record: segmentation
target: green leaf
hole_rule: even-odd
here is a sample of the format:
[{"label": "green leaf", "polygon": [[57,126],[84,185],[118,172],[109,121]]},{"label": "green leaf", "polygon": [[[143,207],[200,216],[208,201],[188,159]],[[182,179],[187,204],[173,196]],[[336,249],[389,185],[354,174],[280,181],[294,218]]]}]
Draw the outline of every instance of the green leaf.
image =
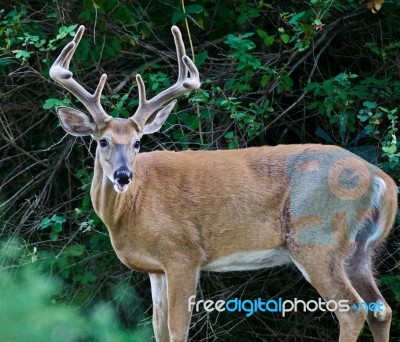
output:
[{"label": "green leaf", "polygon": [[56,224],[55,222],[52,226],[52,232],[54,233],[58,233],[62,232],[62,224],[58,222]]},{"label": "green leaf", "polygon": [[43,109],[51,109],[57,107],[62,106],[64,105],[63,101],[62,101],[58,99],[51,98],[46,100],[43,106]]},{"label": "green leaf", "polygon": [[262,38],[266,37],[267,35],[267,33],[263,30],[259,29],[256,31],[258,35]]},{"label": "green leaf", "polygon": [[280,38],[281,38],[282,42],[286,44],[289,42],[290,37],[286,34],[282,34]]},{"label": "green leaf", "polygon": [[73,279],[75,283],[76,282],[83,284],[87,284],[92,282],[96,280],[97,279],[96,275],[91,272],[86,272],[86,273],[82,275],[80,274],[74,275]]},{"label": "green leaf", "polygon": [[241,25],[245,23],[246,23],[249,18],[247,14],[248,13],[241,13],[238,18],[237,21],[238,24]]},{"label": "green leaf", "polygon": [[76,23],[75,25],[67,26],[63,26],[59,28],[59,32],[57,36],[56,37],[57,39],[61,39],[67,36],[68,35],[74,35],[74,31],[78,25]]},{"label": "green leaf", "polygon": [[389,154],[393,154],[395,153],[397,149],[396,145],[392,145],[388,147],[382,147],[382,149],[385,153]]},{"label": "green leaf", "polygon": [[307,106],[307,109],[312,110],[319,107],[321,103],[322,102],[316,101],[311,103]]},{"label": "green leaf", "polygon": [[260,83],[262,87],[266,87],[269,83],[270,79],[270,76],[266,75],[263,75],[261,79],[261,82]]},{"label": "green leaf", "polygon": [[56,223],[62,223],[66,222],[66,218],[59,216],[54,214],[51,218],[52,221]]},{"label": "green leaf", "polygon": [[41,230],[46,228],[50,226],[51,225],[51,221],[50,218],[46,217],[47,218],[43,218],[39,224],[38,228]]},{"label": "green leaf", "polygon": [[305,88],[305,90],[310,91],[319,87],[321,85],[317,82],[311,82],[307,84]]},{"label": "green leaf", "polygon": [[241,38],[244,39],[242,38],[247,38],[254,35],[256,33],[252,32],[247,32],[249,33],[245,33],[239,37]]},{"label": "green leaf", "polygon": [[177,24],[180,21],[186,17],[186,15],[182,12],[183,11],[177,10],[173,13],[172,19],[172,23],[173,25]]},{"label": "green leaf", "polygon": [[52,233],[49,234],[49,238],[53,241],[57,241],[58,239],[59,234],[57,233],[52,232]]},{"label": "green leaf", "polygon": [[272,36],[267,36],[263,39],[264,45],[268,47],[272,45],[273,45],[275,38],[275,37],[271,35]]},{"label": "green leaf", "polygon": [[204,7],[200,5],[196,4],[192,4],[194,5],[190,5],[186,6],[186,13],[188,14],[195,13],[199,13],[204,12]]},{"label": "green leaf", "polygon": [[369,117],[368,115],[364,115],[360,114],[356,116],[358,117],[357,118],[362,122],[366,122],[369,118]]},{"label": "green leaf", "polygon": [[194,130],[198,128],[199,122],[199,117],[196,115],[185,113],[181,113],[179,116],[179,120],[184,123],[187,127]]},{"label": "green leaf", "polygon": [[108,54],[110,56],[116,56],[120,53],[122,48],[120,39],[112,39],[110,44],[109,46],[109,50],[113,49],[112,50],[112,53],[110,50]]},{"label": "green leaf", "polygon": [[83,10],[83,12],[82,10],[79,16],[79,19],[83,21],[89,21],[91,17],[91,11],[87,10]]},{"label": "green leaf", "polygon": [[227,132],[224,136],[224,138],[229,139],[233,139],[234,137],[234,133],[232,132]]},{"label": "green leaf", "polygon": [[76,257],[80,256],[84,253],[85,249],[84,245],[76,244],[68,247],[65,252],[67,256]]},{"label": "green leaf", "polygon": [[384,284],[390,287],[398,302],[399,300],[400,302],[400,275],[389,275],[387,276],[383,276],[381,279]]},{"label": "green leaf", "polygon": [[15,57],[19,59],[21,58],[23,59],[27,58],[26,59],[30,57],[30,53],[24,50],[18,50],[14,51],[16,53]]},{"label": "green leaf", "polygon": [[291,89],[293,85],[293,80],[287,75],[283,75],[282,74],[281,79],[285,86],[285,89]]},{"label": "green leaf", "polygon": [[374,102],[369,101],[365,101],[364,103],[363,101],[363,106],[370,109],[376,108],[376,103]]},{"label": "green leaf", "polygon": [[334,89],[330,80],[327,80],[322,83],[322,89],[328,94],[332,93]]},{"label": "green leaf", "polygon": [[119,4],[117,8],[112,11],[112,18],[125,25],[127,25],[131,24],[135,22],[135,16],[134,12],[129,8],[132,8],[123,4]]},{"label": "green leaf", "polygon": [[237,140],[235,139],[233,140],[231,140],[228,144],[228,148],[231,149],[237,149],[239,147],[238,144]]},{"label": "green leaf", "polygon": [[298,20],[304,16],[305,12],[306,11],[302,11],[302,12],[296,14],[292,16],[293,17],[289,20],[289,24],[293,25],[294,26],[298,25]]},{"label": "green leaf", "polygon": [[320,19],[316,19],[313,21],[313,25],[315,26],[318,26],[323,25]]},{"label": "green leaf", "polygon": [[196,66],[199,66],[203,64],[208,57],[208,52],[206,51],[204,51],[200,53],[195,56],[195,62]]}]

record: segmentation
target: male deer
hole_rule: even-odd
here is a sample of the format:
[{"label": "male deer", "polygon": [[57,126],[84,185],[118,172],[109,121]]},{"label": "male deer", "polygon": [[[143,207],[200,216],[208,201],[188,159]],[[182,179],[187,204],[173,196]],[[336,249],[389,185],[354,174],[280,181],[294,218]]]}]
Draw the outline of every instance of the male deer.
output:
[{"label": "male deer", "polygon": [[58,116],[65,131],[75,136],[91,135],[98,143],[91,189],[91,199],[96,212],[108,228],[112,244],[119,259],[130,269],[148,272],[150,276],[153,304],[153,325],[157,341],[186,341],[191,317],[187,302],[195,292],[200,270],[221,271],[252,270],[290,263],[294,264],[325,300],[347,300],[351,303],[380,301],[384,310],[373,312],[360,311],[335,312],[340,325],[340,341],[356,341],[366,318],[376,341],[388,341],[392,311],[379,292],[371,271],[371,256],[376,247],[385,240],[391,230],[397,208],[397,188],[392,179],[381,170],[342,148],[314,144],[251,148],[236,150],[170,152],[160,151],[138,154],[141,136],[159,131],[174,106],[176,97],[200,86],[198,70],[186,53],[179,28],[172,27],[177,53],[179,76],[175,84],[150,100],[146,99],[145,86],[140,75],[136,76],[140,103],[135,113],[130,119],[115,119],[107,114],[100,103],[100,97],[107,77],[103,74],[93,95],[76,82],[68,66],[85,29],[81,26],[72,42],[66,45],[50,70],[50,76],[79,99],[91,115],[91,119],[79,110],[65,107],[58,108]]}]

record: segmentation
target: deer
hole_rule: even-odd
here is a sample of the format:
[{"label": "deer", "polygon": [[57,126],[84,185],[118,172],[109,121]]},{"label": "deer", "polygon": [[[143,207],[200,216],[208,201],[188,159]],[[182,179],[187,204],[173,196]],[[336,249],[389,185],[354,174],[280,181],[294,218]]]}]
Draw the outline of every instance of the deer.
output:
[{"label": "deer", "polygon": [[201,271],[221,272],[255,270],[292,264],[326,301],[348,300],[349,305],[367,302],[379,302],[383,310],[334,310],[340,328],[339,341],[346,342],[356,341],[366,320],[376,341],[389,341],[391,309],[380,292],[372,272],[374,256],[391,231],[397,210],[397,186],[389,176],[376,166],[338,146],[315,144],[300,144],[253,147],[231,150],[197,151],[190,150],[178,152],[165,150],[139,153],[141,137],[159,131],[175,106],[177,97],[200,87],[199,70],[187,55],[180,30],[175,25],[171,29],[176,47],[178,70],[177,83],[148,100],[144,82],[140,74],[136,75],[139,103],[135,112],[130,118],[112,118],[102,107],[100,98],[108,75],[102,74],[95,90],[92,94],[74,79],[69,64],[84,32],[84,26],[80,26],[71,42],[66,45],[49,70],[50,77],[77,98],[91,115],[63,105],[56,109],[62,128],[74,137],[90,136],[97,142],[90,194],[94,210],[107,227],[112,245],[119,260],[130,269],[149,273],[152,299],[152,322],[156,341],[182,342],[187,340],[193,307],[187,304],[195,296]]}]

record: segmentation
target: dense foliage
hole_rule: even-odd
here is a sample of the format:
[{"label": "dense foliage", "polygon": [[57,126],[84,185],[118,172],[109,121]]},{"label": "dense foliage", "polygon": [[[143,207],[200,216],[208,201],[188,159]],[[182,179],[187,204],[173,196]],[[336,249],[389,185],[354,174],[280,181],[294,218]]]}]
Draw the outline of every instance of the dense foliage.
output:
[{"label": "dense foliage", "polygon": [[[61,48],[70,40],[80,23],[87,28],[71,66],[77,78],[92,90],[103,72],[109,75],[103,98],[104,105],[111,115],[125,117],[133,113],[137,104],[135,74],[140,71],[152,95],[164,89],[176,78],[176,60],[170,27],[174,23],[181,28],[190,56],[192,51],[202,79],[202,89],[182,97],[161,132],[145,138],[141,149],[230,149],[251,146],[314,142],[334,144],[348,148],[380,166],[400,184],[398,128],[400,93],[400,2],[386,0],[380,13],[372,14],[360,0],[267,1],[236,0],[232,1],[189,0],[185,1],[99,0],[37,0],[33,1],[4,1],[0,7],[0,166],[0,237],[2,242],[0,280],[2,313],[9,312],[10,320],[0,319],[0,339],[23,340],[27,321],[34,319],[37,330],[31,340],[45,340],[49,330],[56,340],[107,340],[107,331],[124,340],[146,340],[151,328],[150,285],[146,275],[128,271],[117,259],[111,248],[106,229],[94,213],[90,202],[89,189],[92,175],[94,147],[90,139],[77,139],[65,135],[55,114],[55,108],[63,103],[81,108],[76,100],[49,79],[48,70]],[[284,318],[278,315],[258,313],[247,319],[244,313],[214,314],[201,312],[193,316],[191,334],[194,341],[229,341],[336,340],[339,328],[332,316],[322,312],[293,314]],[[208,273],[202,275],[200,297],[216,299],[232,296],[276,298],[280,297],[309,299],[319,297],[296,270],[288,267],[260,272],[231,273],[223,275]],[[382,292],[394,311],[391,335],[396,341],[400,336],[399,228],[396,223],[395,231],[376,259]],[[362,333],[366,341],[372,338],[367,326]],[[95,316],[99,310],[104,310],[104,317]],[[22,307],[15,306],[15,301],[27,304]],[[82,324],[92,329],[83,333]],[[7,327],[10,335],[2,335]]]}]

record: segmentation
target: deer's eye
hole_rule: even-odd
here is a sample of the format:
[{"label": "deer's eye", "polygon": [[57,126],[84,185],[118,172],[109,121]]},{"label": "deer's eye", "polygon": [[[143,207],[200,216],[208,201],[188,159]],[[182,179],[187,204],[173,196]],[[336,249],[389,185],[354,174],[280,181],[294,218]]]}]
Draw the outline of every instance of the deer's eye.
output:
[{"label": "deer's eye", "polygon": [[134,148],[137,149],[140,147],[140,140],[138,140],[134,142]]},{"label": "deer's eye", "polygon": [[106,147],[108,144],[107,140],[105,139],[100,139],[99,143],[101,147]]}]

